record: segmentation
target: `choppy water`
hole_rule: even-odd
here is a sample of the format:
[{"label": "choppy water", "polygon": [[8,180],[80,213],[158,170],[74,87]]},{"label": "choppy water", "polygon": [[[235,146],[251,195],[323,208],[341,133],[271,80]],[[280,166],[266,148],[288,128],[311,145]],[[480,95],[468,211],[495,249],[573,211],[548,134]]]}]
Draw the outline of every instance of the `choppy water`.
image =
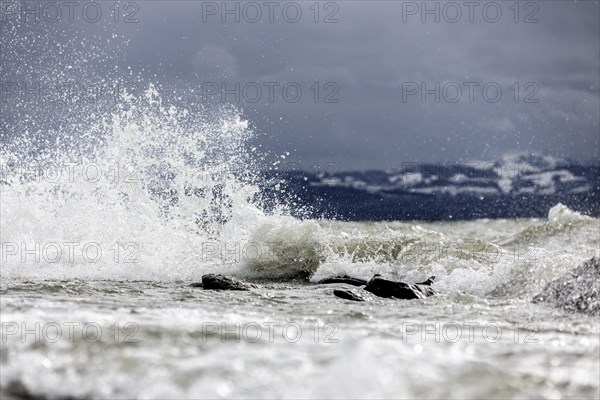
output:
[{"label": "choppy water", "polygon": [[[296,219],[288,215],[294,199],[284,199],[267,213],[261,205],[256,182],[261,150],[250,146],[251,126],[233,109],[194,114],[165,105],[152,87],[141,103],[124,97],[121,109],[104,122],[85,127],[90,135],[78,135],[80,142],[66,141],[63,134],[45,148],[23,138],[2,150],[1,308],[0,379],[2,397],[93,398],[239,397],[438,398],[587,398],[599,396],[600,322],[591,316],[569,314],[530,302],[543,286],[594,255],[600,255],[600,221],[556,205],[543,220],[505,220],[440,223],[353,223]],[[367,278],[376,273],[408,281],[421,281],[434,274],[440,295],[412,301],[378,299],[364,303],[351,303],[332,296],[333,287],[313,284],[321,278],[338,273]],[[258,282],[261,288],[248,292],[212,292],[188,286],[207,272],[227,273]]]}]

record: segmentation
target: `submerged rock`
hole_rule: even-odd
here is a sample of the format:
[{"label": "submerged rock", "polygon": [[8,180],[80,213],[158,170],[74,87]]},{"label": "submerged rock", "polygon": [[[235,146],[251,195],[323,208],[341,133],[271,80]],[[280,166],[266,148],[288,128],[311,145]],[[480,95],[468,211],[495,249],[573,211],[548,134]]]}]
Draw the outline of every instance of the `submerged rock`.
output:
[{"label": "submerged rock", "polygon": [[575,268],[561,277],[548,283],[540,294],[536,295],[532,301],[535,303],[548,304],[568,311],[585,313],[595,316],[600,316],[600,258],[595,257]]},{"label": "submerged rock", "polygon": [[422,283],[412,284],[384,279],[377,273],[367,284],[364,289],[365,290],[372,293],[377,296],[387,298],[407,299],[405,300],[424,298],[436,294],[435,290],[431,287],[431,285],[436,277],[431,277],[426,281]]},{"label": "submerged rock", "polygon": [[[382,278],[380,274],[375,274],[371,280],[367,282],[363,280],[346,276],[339,276],[323,279],[317,283],[343,283],[358,286],[365,285],[364,288],[359,290],[368,292],[379,297],[389,298],[406,299],[406,300],[424,298],[436,294],[436,291],[430,286],[434,283],[435,277],[433,276],[421,283],[409,284],[404,282],[394,281]],[[367,293],[359,293],[353,290],[339,289],[335,289],[334,295],[341,298],[354,301],[364,301],[369,300],[365,294]]]},{"label": "submerged rock", "polygon": [[348,300],[355,301],[367,301],[366,297],[354,291],[350,290],[341,289],[337,289],[333,291],[333,294],[338,297]]},{"label": "submerged rock", "polygon": [[[234,278],[229,277],[219,274],[208,274],[203,276],[202,277],[202,288],[210,290],[248,290],[251,288],[256,288],[256,286],[252,284],[245,283]],[[197,285],[196,283],[191,285]]]},{"label": "submerged rock", "polygon": [[[333,292],[335,296],[345,299],[355,301],[366,301],[372,299],[371,294],[381,297],[403,299],[415,299],[427,297],[437,293],[431,286],[434,280],[434,276],[424,282],[413,284],[388,280],[381,277],[378,273],[368,282],[361,279],[345,276],[339,276],[323,279],[317,283],[333,284],[337,283],[348,284],[355,286],[361,286],[366,285],[361,289],[352,290],[344,289],[337,289]],[[234,278],[219,274],[207,274],[202,277],[202,283],[193,283],[188,286],[193,287],[202,287],[207,290],[234,290],[245,291],[258,286],[246,283]]]},{"label": "submerged rock", "polygon": [[421,285],[430,286],[433,284],[435,280],[435,276],[431,276],[431,277],[426,280],[426,281],[419,283],[417,283],[417,285]]},{"label": "submerged rock", "polygon": [[355,278],[345,275],[341,276],[338,276],[326,278],[321,280],[316,283],[321,284],[327,284],[344,283],[349,284],[355,286],[363,286],[367,284],[367,281],[362,279],[356,278]]}]

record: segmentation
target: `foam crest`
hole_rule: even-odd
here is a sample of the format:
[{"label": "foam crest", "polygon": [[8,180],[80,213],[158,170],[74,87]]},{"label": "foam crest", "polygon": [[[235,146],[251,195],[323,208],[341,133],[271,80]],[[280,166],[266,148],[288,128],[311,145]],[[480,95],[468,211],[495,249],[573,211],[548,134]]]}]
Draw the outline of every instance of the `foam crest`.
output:
[{"label": "foam crest", "polygon": [[259,171],[254,163],[253,150],[248,144],[253,132],[238,110],[228,107],[210,110],[202,109],[193,111],[164,104],[156,88],[150,85],[141,98],[124,95],[114,114],[78,132],[61,132],[52,143],[40,148],[25,136],[12,142],[2,153],[2,211],[3,275],[44,278],[92,277],[102,279],[180,279],[198,275],[209,268],[219,266],[221,260],[211,260],[202,253],[203,244],[212,240],[244,241],[267,216],[253,200],[259,189],[255,184]]}]

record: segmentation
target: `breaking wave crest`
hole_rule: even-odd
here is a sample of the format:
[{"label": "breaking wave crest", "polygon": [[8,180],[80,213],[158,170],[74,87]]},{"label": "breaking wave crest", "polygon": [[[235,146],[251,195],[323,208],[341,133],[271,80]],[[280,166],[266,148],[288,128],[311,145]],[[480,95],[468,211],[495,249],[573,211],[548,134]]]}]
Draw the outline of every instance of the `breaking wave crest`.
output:
[{"label": "breaking wave crest", "polygon": [[345,274],[368,278],[376,272],[415,282],[436,274],[440,290],[458,291],[485,296],[530,296],[545,283],[599,252],[598,220],[577,213],[560,204],[550,210],[548,220],[509,220],[444,223],[355,223],[292,218],[283,196],[277,204],[263,207],[259,184],[265,154],[251,144],[254,132],[239,110],[232,107],[187,109],[166,104],[152,84],[139,98],[124,93],[115,110],[74,131],[60,131],[49,136],[42,145],[25,134],[12,141],[2,152],[2,275],[7,279],[192,280],[208,272],[232,273],[253,278],[283,279],[312,277],[313,282],[328,275]]},{"label": "breaking wave crest", "polygon": [[269,217],[259,207],[257,180],[260,172],[255,161],[260,157],[256,148],[248,145],[254,131],[236,108],[202,109],[194,111],[165,105],[152,84],[140,99],[124,95],[115,112],[76,132],[57,132],[42,146],[26,134],[14,140],[2,150],[2,239],[3,275],[42,278],[82,277],[104,279],[185,279],[197,276],[208,269],[221,265],[220,260],[207,257],[206,243],[210,241],[245,242]]}]

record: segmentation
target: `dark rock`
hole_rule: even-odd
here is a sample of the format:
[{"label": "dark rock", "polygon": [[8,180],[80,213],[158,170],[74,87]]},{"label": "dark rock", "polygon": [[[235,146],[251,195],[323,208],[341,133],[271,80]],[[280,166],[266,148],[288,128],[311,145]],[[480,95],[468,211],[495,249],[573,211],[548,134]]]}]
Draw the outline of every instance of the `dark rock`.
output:
[{"label": "dark rock", "polygon": [[351,290],[349,290],[337,289],[333,291],[333,294],[338,297],[348,300],[355,301],[366,301],[367,299],[362,295]]},{"label": "dark rock", "polygon": [[412,286],[414,286],[422,293],[427,297],[437,294],[437,291],[432,288],[431,285],[428,285],[416,284]]},{"label": "dark rock", "polygon": [[421,285],[430,286],[434,283],[435,277],[436,276],[431,276],[431,277],[426,280],[426,281],[419,283],[417,283],[417,285]]},{"label": "dark rock", "polygon": [[365,290],[372,293],[377,296],[387,298],[407,299],[405,300],[424,298],[432,295],[436,293],[434,289],[430,286],[434,278],[433,276],[423,283],[419,284],[409,284],[402,282],[393,281],[382,278],[380,274],[376,274],[367,284],[364,289]]},{"label": "dark rock", "polygon": [[190,283],[189,287],[194,287],[196,288],[201,287],[199,288],[203,287],[203,286],[202,282],[195,282],[191,284]]},{"label": "dark rock", "polygon": [[548,283],[540,294],[536,295],[532,300],[534,303],[547,304],[573,312],[580,312],[595,316],[600,316],[600,258],[595,257],[575,268],[561,277]]},{"label": "dark rock", "polygon": [[255,285],[245,283],[233,278],[218,274],[209,274],[202,276],[202,286],[204,289],[215,290],[248,290],[251,288],[256,288]]},{"label": "dark rock", "polygon": [[363,286],[367,284],[367,281],[362,279],[350,277],[350,276],[345,275],[343,276],[338,276],[326,278],[319,281],[318,284],[325,284],[344,283],[349,284],[355,286]]}]

